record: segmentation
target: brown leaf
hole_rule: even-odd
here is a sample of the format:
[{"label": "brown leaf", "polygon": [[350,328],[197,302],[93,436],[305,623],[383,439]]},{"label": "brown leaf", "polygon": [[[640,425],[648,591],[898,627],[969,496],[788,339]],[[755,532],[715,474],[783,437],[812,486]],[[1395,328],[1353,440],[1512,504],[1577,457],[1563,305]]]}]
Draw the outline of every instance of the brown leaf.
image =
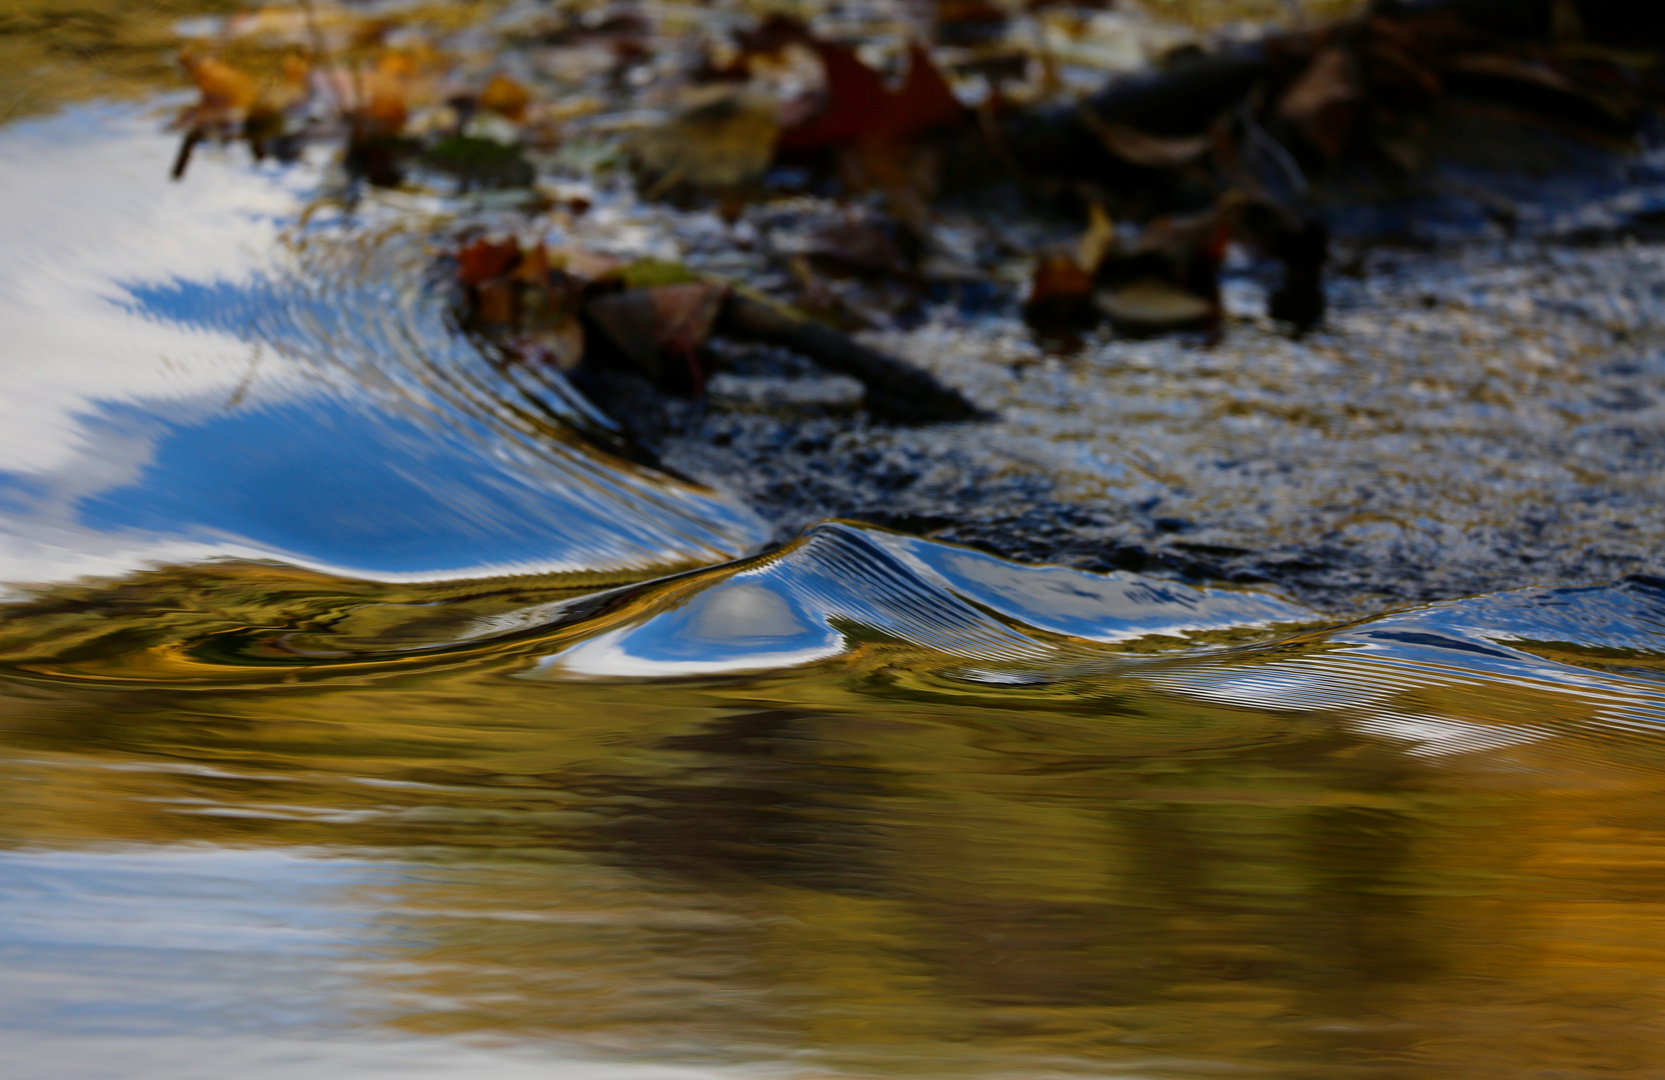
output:
[{"label": "brown leaf", "polygon": [[457,277],[459,282],[468,287],[478,287],[488,281],[505,276],[521,261],[521,250],[517,240],[512,237],[497,243],[485,238],[477,240],[458,251],[456,255],[458,264]]},{"label": "brown leaf", "polygon": [[582,360],[585,340],[578,318],[583,284],[578,278],[552,269],[550,254],[542,243],[523,250],[514,237],[498,241],[478,239],[456,251],[458,281],[466,288],[465,324],[484,333],[508,356],[570,370]]},{"label": "brown leaf", "polygon": [[701,282],[657,286],[602,295],[590,301],[586,309],[594,322],[632,363],[657,382],[700,393],[704,380],[695,353],[708,338],[729,291],[724,286]]},{"label": "brown leaf", "polygon": [[[537,257],[543,250],[540,244],[516,269],[514,277],[521,283],[519,334],[508,346],[525,359],[566,370],[575,369],[584,357],[586,341],[579,315],[584,284],[566,275],[549,271],[546,259]],[[541,277],[533,277],[541,267]]]},{"label": "brown leaf", "polygon": [[517,321],[519,292],[515,283],[505,278],[492,278],[474,285],[474,314],[479,321],[489,327],[500,328],[511,326]]},{"label": "brown leaf", "polygon": [[1640,87],[1607,65],[1582,63],[1546,52],[1531,56],[1494,51],[1469,53],[1450,58],[1445,67],[1445,77],[1454,97],[1453,106],[1471,114],[1475,106],[1504,110],[1517,121],[1552,127],[1568,135],[1621,148],[1635,135],[1643,114],[1644,99]]},{"label": "brown leaf", "polygon": [[702,282],[659,286],[648,289],[652,302],[655,341],[662,350],[688,352],[704,344],[709,337],[728,291],[726,286]]},{"label": "brown leaf", "polygon": [[814,149],[841,143],[852,143],[868,135],[886,112],[892,95],[881,76],[859,60],[854,51],[846,46],[817,41],[812,44],[822,63],[826,79],[825,101],[819,113],[781,132],[779,146],[788,150]]},{"label": "brown leaf", "polygon": [[1329,159],[1336,159],[1345,148],[1351,136],[1360,98],[1355,62],[1347,51],[1339,47],[1329,47],[1319,52],[1305,70],[1285,92],[1277,106],[1278,114],[1293,125],[1312,147]]},{"label": "brown leaf", "polygon": [[1616,117],[1628,116],[1640,106],[1634,87],[1626,82],[1585,78],[1576,68],[1566,68],[1550,61],[1499,53],[1459,55],[1450,62],[1450,70],[1470,75],[1488,76],[1500,80],[1508,80],[1581,99],[1603,112]]},{"label": "brown leaf", "polygon": [[1073,253],[1055,252],[1044,256],[1037,264],[1027,303],[1034,304],[1051,301],[1060,298],[1072,298],[1090,296],[1093,290],[1092,274],[1083,268]]},{"label": "brown leaf", "polygon": [[967,111],[955,95],[950,84],[924,48],[915,42],[910,44],[908,74],[902,87],[893,98],[894,112],[876,126],[884,139],[907,140],[935,129],[958,126],[966,121]]}]

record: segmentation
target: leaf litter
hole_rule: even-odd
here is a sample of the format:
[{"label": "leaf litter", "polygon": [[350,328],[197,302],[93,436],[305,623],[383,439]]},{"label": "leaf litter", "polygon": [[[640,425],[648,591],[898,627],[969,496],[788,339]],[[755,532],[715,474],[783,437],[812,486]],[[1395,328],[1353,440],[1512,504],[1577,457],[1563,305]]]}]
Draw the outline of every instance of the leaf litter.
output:
[{"label": "leaf litter", "polygon": [[[180,53],[200,100],[180,113],[179,177],[201,144],[243,142],[257,159],[325,155],[337,164],[336,198],[349,208],[379,188],[431,190],[455,199],[456,226],[434,244],[459,327],[501,360],[570,377],[651,451],[679,424],[677,400],[701,403],[724,370],[819,371],[856,379],[873,422],[913,424],[986,420],[993,412],[955,385],[955,373],[876,348],[876,338],[928,322],[936,311],[1022,315],[1038,356],[1068,356],[1091,341],[1170,335],[1209,349],[1232,325],[1226,267],[1246,263],[1267,284],[1263,319],[1295,339],[1324,327],[1337,277],[1380,245],[1425,243],[1415,205],[1472,206],[1498,236],[1516,235],[1529,213],[1507,189],[1547,140],[1565,156],[1640,160],[1651,145],[1665,91],[1658,60],[1665,32],[1659,15],[1611,0],[1385,2],[1248,13],[1258,21],[1198,18],[1205,5],[996,4],[982,0],[941,0],[931,5],[779,10],[671,5],[518,3],[364,9],[334,5],[270,6],[228,17]],[[673,241],[655,256],[607,241],[605,224],[581,225],[597,197],[622,188],[674,215],[713,215],[731,238],[730,267],[681,263]],[[1489,125],[1505,166],[1480,180],[1452,178],[1453,133]],[[1172,558],[1151,568],[1231,577],[1220,563]]]}]

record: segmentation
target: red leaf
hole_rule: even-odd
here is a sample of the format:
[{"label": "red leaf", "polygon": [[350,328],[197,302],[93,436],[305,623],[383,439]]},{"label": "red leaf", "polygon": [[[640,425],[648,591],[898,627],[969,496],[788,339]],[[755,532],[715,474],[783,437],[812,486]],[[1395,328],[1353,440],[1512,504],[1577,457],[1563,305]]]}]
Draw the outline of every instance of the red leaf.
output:
[{"label": "red leaf", "polygon": [[784,150],[806,150],[845,144],[903,144],[930,130],[963,122],[965,111],[926,51],[916,43],[910,45],[908,75],[901,89],[892,91],[880,74],[861,62],[852,48],[818,40],[811,43],[822,62],[828,84],[824,107],[811,119],[783,130],[777,145]]}]

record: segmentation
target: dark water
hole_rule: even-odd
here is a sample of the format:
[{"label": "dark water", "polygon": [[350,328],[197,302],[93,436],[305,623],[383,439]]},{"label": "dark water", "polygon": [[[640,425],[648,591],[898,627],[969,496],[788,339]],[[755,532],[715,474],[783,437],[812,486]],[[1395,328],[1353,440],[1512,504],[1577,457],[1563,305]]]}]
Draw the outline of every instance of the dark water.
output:
[{"label": "dark water", "polygon": [[[608,423],[555,377],[497,369],[448,331],[425,276],[428,246],[457,208],[409,193],[344,212],[316,195],[328,177],[204,155],[183,187],[165,181],[171,146],[147,111],[99,106],[0,132],[3,358],[0,578],[15,582],[0,630],[0,1074],[22,1078],[542,1076],[655,1080],[714,1076],[1572,1077],[1665,1075],[1665,783],[1665,582],[1651,577],[1661,530],[1657,248],[1490,250],[1366,273],[1326,336],[1291,344],[1245,315],[1220,346],[1106,342],[1074,362],[1030,356],[1009,324],[933,323],[893,342],[1003,412],[991,427],[903,431],[847,421],[818,448],[796,441],[835,422],[717,408],[689,425],[729,425],[731,457],[685,433],[666,458],[725,487],[681,481],[605,453]],[[827,523],[760,555],[803,490],[760,494],[743,461],[773,429],[782,459],[870,449],[870,468],[822,476],[900,515],[957,498],[968,533],[1022,504],[1079,507],[1081,530],[1143,527],[1155,549],[1264,563],[1323,534],[1341,570],[1308,590],[1298,573],[1258,588],[1030,564],[866,525]],[[600,201],[590,241],[650,247],[675,234],[694,263],[720,246],[715,225],[662,221],[625,199]],[[1393,608],[1396,578],[1415,596],[1482,579],[1517,588]],[[919,475],[886,491],[874,479],[899,460]]]}]

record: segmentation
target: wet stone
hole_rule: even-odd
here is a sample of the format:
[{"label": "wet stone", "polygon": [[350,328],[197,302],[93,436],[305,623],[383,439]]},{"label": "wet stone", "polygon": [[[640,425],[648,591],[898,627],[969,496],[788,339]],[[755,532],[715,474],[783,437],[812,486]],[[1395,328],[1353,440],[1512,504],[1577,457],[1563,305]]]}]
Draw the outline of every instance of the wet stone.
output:
[{"label": "wet stone", "polygon": [[[732,350],[721,359],[750,390],[694,403],[666,401],[643,386],[618,412],[667,468],[737,494],[770,522],[777,543],[828,517],[870,521],[1026,561],[1121,569],[1185,578],[1265,582],[1313,604],[1345,608],[1438,599],[1530,584],[1609,580],[1656,564],[1649,538],[1665,525],[1661,464],[1665,459],[1664,303],[1656,287],[1665,248],[1635,243],[1577,247],[1545,240],[1444,245],[1427,251],[1359,249],[1360,276],[1335,281],[1329,324],[1299,342],[1252,314],[1231,319],[1217,344],[1177,338],[1135,342],[1102,335],[1071,356],[1036,354],[1011,309],[987,316],[938,309],[918,328],[871,336],[999,413],[992,422],[908,427],[884,424],[821,397],[827,376],[781,350]],[[782,388],[765,409],[763,385]]]}]

